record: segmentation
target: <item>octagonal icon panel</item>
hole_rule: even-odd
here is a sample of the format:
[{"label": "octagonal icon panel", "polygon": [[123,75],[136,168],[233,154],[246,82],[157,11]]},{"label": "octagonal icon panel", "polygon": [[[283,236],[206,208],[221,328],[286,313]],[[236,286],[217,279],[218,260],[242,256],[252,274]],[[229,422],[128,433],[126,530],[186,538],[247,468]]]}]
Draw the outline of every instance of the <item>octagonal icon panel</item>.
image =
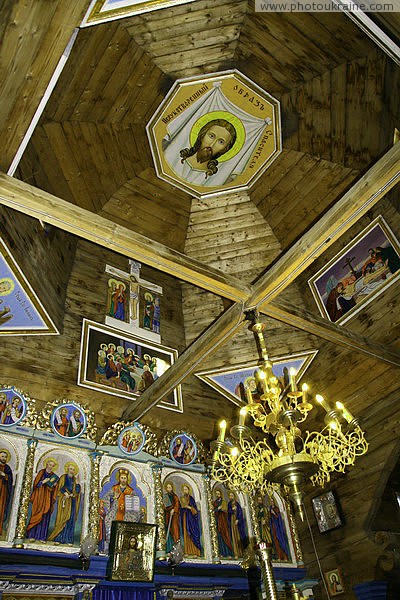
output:
[{"label": "octagonal icon panel", "polygon": [[281,152],[280,106],[278,101],[236,70],[232,70],[194,78],[178,80],[174,85],[146,127],[158,177],[197,197],[205,197],[249,188]]}]

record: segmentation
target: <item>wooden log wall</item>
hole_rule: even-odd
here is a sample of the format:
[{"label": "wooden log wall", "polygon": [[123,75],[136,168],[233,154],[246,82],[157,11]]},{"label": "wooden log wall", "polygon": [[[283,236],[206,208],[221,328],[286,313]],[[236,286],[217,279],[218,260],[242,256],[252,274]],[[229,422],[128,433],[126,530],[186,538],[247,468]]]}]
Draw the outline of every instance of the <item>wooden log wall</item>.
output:
[{"label": "wooden log wall", "polygon": [[[37,400],[39,408],[50,400],[66,398],[87,404],[95,412],[99,435],[122,415],[130,400],[91,390],[77,385],[80,344],[83,317],[103,324],[106,310],[107,282],[109,276],[104,271],[106,263],[129,272],[128,259],[89,242],[79,241],[74,262],[75,237],[55,230],[55,241],[52,246],[45,237],[43,248],[40,244],[40,231],[23,229],[21,223],[27,222],[37,224],[36,220],[15,213],[3,207],[9,214],[6,222],[2,219],[2,232],[10,233],[12,251],[19,247],[18,256],[25,255],[25,260],[21,265],[32,284],[35,275],[42,274],[44,279],[38,292],[43,291],[43,303],[47,308],[55,306],[61,319],[62,334],[58,336],[41,336],[35,340],[27,335],[19,338],[2,338],[2,354],[9,357],[2,367],[2,381],[24,390]],[[163,287],[161,310],[162,344],[182,352],[185,347],[182,313],[181,285],[176,279],[143,265],[141,273],[142,277]],[[191,419],[194,430],[201,437],[211,437],[206,406],[193,406],[186,414],[172,413],[164,409],[155,409],[142,421],[157,429],[166,430],[177,427],[190,428]]]}]

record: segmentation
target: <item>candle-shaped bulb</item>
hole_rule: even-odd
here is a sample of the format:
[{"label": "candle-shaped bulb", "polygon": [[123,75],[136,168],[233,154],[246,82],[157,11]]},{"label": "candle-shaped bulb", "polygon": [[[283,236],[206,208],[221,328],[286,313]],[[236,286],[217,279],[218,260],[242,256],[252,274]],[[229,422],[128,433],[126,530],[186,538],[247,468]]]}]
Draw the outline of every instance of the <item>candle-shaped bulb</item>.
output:
[{"label": "candle-shaped bulb", "polygon": [[246,414],[247,416],[247,411],[246,407],[242,407],[239,413],[239,426],[244,426],[245,422]]},{"label": "candle-shaped bulb", "polygon": [[289,372],[290,376],[290,383],[292,393],[297,391],[296,378],[295,380],[296,374],[297,374],[295,369],[294,368],[290,368]]},{"label": "candle-shaped bulb", "polygon": [[346,409],[342,402],[338,401],[336,401],[336,407],[340,410],[342,411],[343,416],[345,420],[349,423],[354,419],[353,415]]},{"label": "candle-shaped bulb", "polygon": [[252,404],[254,402],[253,397],[252,391],[251,390],[249,386],[245,386],[246,397],[248,402],[248,404]]},{"label": "candle-shaped bulb", "polygon": [[307,384],[305,383],[303,383],[302,386],[302,399],[303,403],[306,403],[307,399],[307,393],[308,389],[309,389]]},{"label": "candle-shaped bulb", "polygon": [[218,441],[223,442],[225,438],[226,427],[227,425],[226,420],[222,420],[219,425],[220,430],[219,434]]},{"label": "candle-shaped bulb", "polygon": [[264,393],[268,392],[267,391],[267,376],[266,372],[262,369],[260,369],[257,371],[257,375]]},{"label": "candle-shaped bulb", "polygon": [[328,403],[323,397],[322,395],[317,394],[316,396],[316,400],[324,409],[327,413],[331,411],[331,408]]},{"label": "candle-shaped bulb", "polygon": [[237,447],[233,447],[231,450],[231,457],[234,459],[236,459],[239,453],[239,451]]}]

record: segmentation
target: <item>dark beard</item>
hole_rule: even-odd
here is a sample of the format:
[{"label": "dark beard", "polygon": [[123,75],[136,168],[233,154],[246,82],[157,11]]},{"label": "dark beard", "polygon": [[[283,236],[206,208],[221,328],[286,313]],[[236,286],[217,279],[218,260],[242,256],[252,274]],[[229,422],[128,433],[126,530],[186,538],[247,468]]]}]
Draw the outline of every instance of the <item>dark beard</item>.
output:
[{"label": "dark beard", "polygon": [[201,163],[208,162],[212,157],[212,150],[209,146],[204,148],[200,148],[197,152],[196,157],[198,162]]}]

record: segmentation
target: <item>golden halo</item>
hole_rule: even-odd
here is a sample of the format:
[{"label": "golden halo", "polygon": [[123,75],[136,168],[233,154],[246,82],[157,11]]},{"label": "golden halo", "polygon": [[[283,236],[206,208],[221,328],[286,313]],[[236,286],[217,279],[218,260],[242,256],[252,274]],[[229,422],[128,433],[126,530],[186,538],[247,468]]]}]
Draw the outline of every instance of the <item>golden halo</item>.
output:
[{"label": "golden halo", "polygon": [[5,448],[0,448],[0,453],[5,453],[6,455],[6,462],[9,462],[11,458],[11,455],[9,451]]},{"label": "golden halo", "polygon": [[50,460],[51,461],[54,463],[54,469],[56,470],[58,467],[58,461],[54,458],[51,456],[50,456],[43,460],[43,464],[45,468]]},{"label": "golden halo", "polygon": [[163,486],[165,491],[166,491],[166,487],[169,483],[172,487],[172,491],[175,492],[175,484],[171,481],[164,481],[164,482]]},{"label": "golden halo", "polygon": [[76,476],[79,472],[79,469],[77,464],[75,462],[71,461],[65,463],[64,468],[65,473],[69,472],[68,471],[69,466],[74,466],[75,468],[75,474]]},{"label": "golden halo", "polygon": [[180,488],[182,493],[183,493],[183,488],[186,487],[187,487],[189,491],[189,495],[193,495],[193,491],[191,487],[188,483],[183,483]]},{"label": "golden halo", "polygon": [[6,277],[5,277],[0,279],[0,285],[4,283],[8,283],[9,285],[9,289],[5,291],[1,291],[0,294],[2,296],[6,296],[12,293],[14,289],[15,285],[15,283],[12,278]]},{"label": "golden halo", "polygon": [[124,468],[118,468],[115,476],[117,483],[120,484],[120,476],[123,475],[127,475],[127,484],[130,484],[132,480],[132,478],[131,474],[129,470]]},{"label": "golden halo", "polygon": [[257,388],[256,380],[255,380],[254,376],[248,376],[244,381],[244,386],[249,388],[251,391],[255,391]]},{"label": "golden halo", "polygon": [[154,299],[153,295],[149,292],[147,292],[144,294],[144,298],[148,301],[151,301],[151,303]]},{"label": "golden halo", "polygon": [[218,158],[218,162],[224,162],[234,157],[243,147],[246,137],[245,129],[242,122],[238,117],[231,113],[226,111],[213,111],[201,116],[194,124],[190,133],[190,145],[193,146],[197,138],[200,131],[205,125],[211,121],[219,119],[223,119],[227,121],[232,125],[233,125],[236,131],[236,140],[232,148]]}]

